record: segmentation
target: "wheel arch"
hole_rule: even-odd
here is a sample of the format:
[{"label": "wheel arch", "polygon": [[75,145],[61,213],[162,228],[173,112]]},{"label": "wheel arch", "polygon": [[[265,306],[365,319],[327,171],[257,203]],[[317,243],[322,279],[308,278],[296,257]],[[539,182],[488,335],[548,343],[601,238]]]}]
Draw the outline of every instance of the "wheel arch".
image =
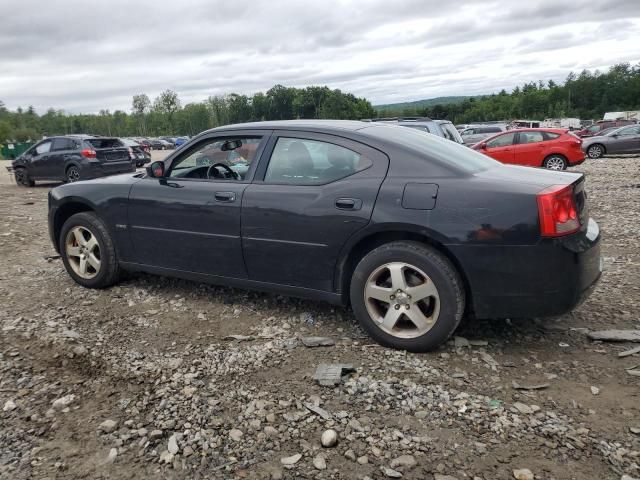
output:
[{"label": "wheel arch", "polygon": [[72,216],[78,213],[87,212],[94,212],[96,211],[94,207],[88,203],[80,200],[71,200],[60,205],[57,209],[54,216],[52,228],[53,228],[52,239],[58,252],[60,247],[59,243],[59,239],[62,227],[67,220]]},{"label": "wheel arch", "polygon": [[473,309],[473,298],[467,274],[457,258],[446,246],[436,233],[411,225],[395,224],[376,228],[375,230],[360,234],[357,238],[351,240],[343,250],[337,264],[334,281],[335,290],[341,295],[344,304],[348,304],[350,281],[356,266],[365,255],[374,249],[386,243],[404,240],[420,242],[433,248],[447,258],[459,274],[463,284],[467,301],[465,311],[470,313]]},{"label": "wheel arch", "polygon": [[564,159],[568,166],[569,164],[568,157],[564,154],[563,153],[551,152],[544,156],[543,160],[541,165],[544,166],[545,162],[551,157],[560,157]]},{"label": "wheel arch", "polygon": [[593,143],[586,148],[587,154],[588,156],[588,151],[591,147],[595,146],[599,146],[602,150],[602,153],[603,155],[607,153],[607,149],[604,143],[596,142]]}]

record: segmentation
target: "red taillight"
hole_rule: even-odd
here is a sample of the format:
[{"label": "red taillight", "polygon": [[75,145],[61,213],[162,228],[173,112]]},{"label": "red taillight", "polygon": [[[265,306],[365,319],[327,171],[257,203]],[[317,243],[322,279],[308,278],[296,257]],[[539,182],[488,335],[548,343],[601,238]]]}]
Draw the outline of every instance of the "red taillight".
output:
[{"label": "red taillight", "polygon": [[84,149],[81,151],[81,155],[86,158],[96,158],[97,155],[95,150],[91,149]]},{"label": "red taillight", "polygon": [[554,185],[543,190],[537,196],[540,224],[541,235],[547,237],[553,237],[565,235],[573,233],[579,229],[580,225],[572,186],[558,185]]}]

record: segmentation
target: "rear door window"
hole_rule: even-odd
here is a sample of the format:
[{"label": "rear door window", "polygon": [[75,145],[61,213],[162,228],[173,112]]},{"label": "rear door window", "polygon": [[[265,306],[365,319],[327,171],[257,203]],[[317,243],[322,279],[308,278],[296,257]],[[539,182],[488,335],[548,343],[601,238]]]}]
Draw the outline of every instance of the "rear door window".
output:
[{"label": "rear door window", "polygon": [[544,141],[544,136],[542,132],[519,132],[519,143],[521,144],[536,143]]},{"label": "rear door window", "polygon": [[[552,140],[556,139],[560,137],[560,134],[549,132],[543,132],[544,139],[547,140]],[[579,138],[578,136],[577,138]]]},{"label": "rear door window", "polygon": [[57,138],[53,140],[53,144],[51,150],[52,151],[62,151],[75,150],[79,145],[77,141],[73,139],[67,138]]},{"label": "rear door window", "polygon": [[373,164],[371,160],[362,156],[358,153],[341,146],[322,141],[294,138],[280,137],[275,146],[269,162],[264,180],[265,182],[304,185],[323,185],[344,178],[370,167]]}]

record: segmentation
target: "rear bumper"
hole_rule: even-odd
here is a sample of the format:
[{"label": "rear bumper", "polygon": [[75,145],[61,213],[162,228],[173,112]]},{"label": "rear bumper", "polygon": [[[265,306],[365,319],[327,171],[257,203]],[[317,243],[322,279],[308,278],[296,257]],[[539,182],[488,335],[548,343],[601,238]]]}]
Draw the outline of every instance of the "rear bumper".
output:
[{"label": "rear bumper", "polygon": [[85,167],[81,173],[81,179],[91,179],[124,173],[128,173],[135,172],[136,166],[134,161],[130,160],[125,162],[91,162]]},{"label": "rear bumper", "polygon": [[570,312],[586,299],[593,291],[602,274],[602,265],[600,253],[600,232],[596,222],[590,218],[586,229],[566,237],[542,240],[537,246],[463,246],[451,249],[462,265],[470,285],[473,314],[478,318],[523,318],[557,316]]}]

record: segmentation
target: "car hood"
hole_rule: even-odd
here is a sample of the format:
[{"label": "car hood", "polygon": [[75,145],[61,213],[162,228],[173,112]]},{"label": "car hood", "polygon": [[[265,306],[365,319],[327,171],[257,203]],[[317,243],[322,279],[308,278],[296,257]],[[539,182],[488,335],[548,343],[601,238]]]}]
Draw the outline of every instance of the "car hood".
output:
[{"label": "car hood", "polygon": [[584,147],[591,144],[598,143],[606,143],[611,142],[615,138],[610,136],[604,135],[596,135],[594,136],[586,137],[582,138],[582,146]]},{"label": "car hood", "polygon": [[579,173],[555,171],[541,168],[507,165],[501,165],[493,168],[475,173],[475,177],[482,180],[503,181],[507,183],[514,183],[530,185],[536,188],[542,189],[554,185],[568,185],[573,183],[580,179],[583,175]]}]

